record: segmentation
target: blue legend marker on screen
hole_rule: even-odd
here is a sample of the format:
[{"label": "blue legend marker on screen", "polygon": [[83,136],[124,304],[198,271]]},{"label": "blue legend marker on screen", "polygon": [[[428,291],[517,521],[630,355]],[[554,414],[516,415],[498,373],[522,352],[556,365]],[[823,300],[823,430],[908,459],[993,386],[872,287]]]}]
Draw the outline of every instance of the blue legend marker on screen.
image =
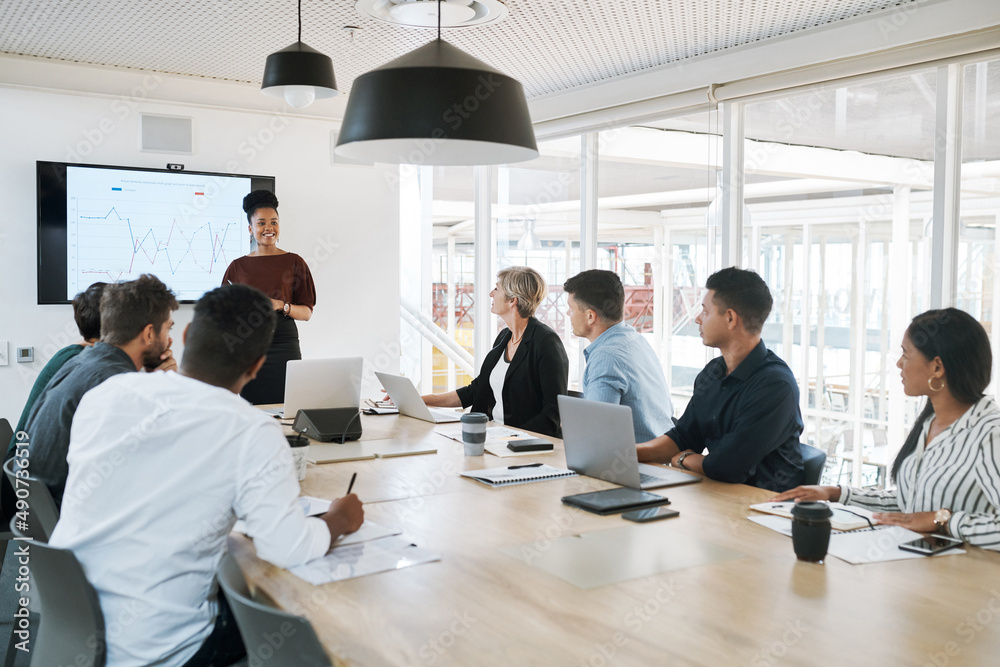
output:
[{"label": "blue legend marker on screen", "polygon": [[111,187],[112,191],[122,191],[122,188],[120,187]]}]

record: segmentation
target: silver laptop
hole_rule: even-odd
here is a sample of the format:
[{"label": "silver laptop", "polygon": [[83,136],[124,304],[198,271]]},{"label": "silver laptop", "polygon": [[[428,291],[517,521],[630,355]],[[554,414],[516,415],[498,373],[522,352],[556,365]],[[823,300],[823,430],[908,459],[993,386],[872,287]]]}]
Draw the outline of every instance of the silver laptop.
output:
[{"label": "silver laptop", "polygon": [[294,418],[300,409],[325,408],[360,407],[361,385],[363,362],[361,357],[324,359],[294,360],[287,362],[284,401],[283,409],[266,409],[265,412],[283,417]]},{"label": "silver laptop", "polygon": [[631,407],[592,401],[560,395],[558,401],[567,467],[578,473],[636,489],[651,489],[700,482],[701,478],[675,469],[638,463]]},{"label": "silver laptop", "polygon": [[374,372],[378,379],[389,396],[403,415],[435,423],[444,423],[461,421],[461,414],[451,409],[430,408],[425,404],[417,390],[409,378],[378,372]]}]

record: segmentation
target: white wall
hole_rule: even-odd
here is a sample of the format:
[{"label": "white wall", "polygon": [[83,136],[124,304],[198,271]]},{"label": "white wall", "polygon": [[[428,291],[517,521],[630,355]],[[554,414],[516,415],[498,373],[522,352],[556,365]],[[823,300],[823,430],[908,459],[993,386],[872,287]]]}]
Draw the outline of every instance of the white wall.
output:
[{"label": "white wall", "polygon": [[[16,421],[36,375],[55,351],[80,337],[73,322],[71,306],[38,306],[37,301],[35,160],[46,160],[163,168],[167,162],[181,162],[190,170],[275,175],[282,219],[281,246],[306,258],[317,284],[318,301],[312,321],[299,325],[304,358],[359,355],[367,359],[365,396],[376,391],[371,369],[397,371],[399,346],[398,194],[386,176],[391,167],[331,166],[329,144],[333,121],[289,116],[276,100],[274,113],[152,102],[159,84],[156,77],[122,73],[120,95],[86,95],[5,87],[0,78],[0,297],[0,339],[10,341],[10,357],[18,345],[35,347],[35,363],[0,366],[0,416]],[[138,151],[138,115],[142,112],[187,116],[194,118],[194,155],[166,155]],[[182,354],[181,332],[192,316],[192,305],[183,305],[175,317],[175,352]],[[90,68],[80,67],[80,76],[86,77]]]}]

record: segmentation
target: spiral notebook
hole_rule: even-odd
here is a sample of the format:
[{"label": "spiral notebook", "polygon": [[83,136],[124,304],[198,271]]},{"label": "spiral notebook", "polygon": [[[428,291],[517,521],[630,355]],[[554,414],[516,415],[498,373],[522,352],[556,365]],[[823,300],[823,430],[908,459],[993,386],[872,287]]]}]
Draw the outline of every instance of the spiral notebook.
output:
[{"label": "spiral notebook", "polygon": [[577,476],[576,472],[566,469],[553,467],[546,464],[542,464],[534,467],[515,466],[485,469],[462,472],[460,475],[494,487],[526,483],[562,477]]}]

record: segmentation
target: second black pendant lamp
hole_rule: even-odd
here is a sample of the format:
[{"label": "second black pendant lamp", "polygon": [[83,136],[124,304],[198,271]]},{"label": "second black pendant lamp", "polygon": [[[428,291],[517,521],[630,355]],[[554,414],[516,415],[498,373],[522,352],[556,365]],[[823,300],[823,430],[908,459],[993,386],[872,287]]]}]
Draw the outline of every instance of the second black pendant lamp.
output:
[{"label": "second black pendant lamp", "polygon": [[523,88],[519,82],[442,40],[439,14],[438,39],[359,77],[353,82],[335,152],[344,157],[375,162],[438,165],[482,165],[512,163],[533,159],[539,154]]}]

